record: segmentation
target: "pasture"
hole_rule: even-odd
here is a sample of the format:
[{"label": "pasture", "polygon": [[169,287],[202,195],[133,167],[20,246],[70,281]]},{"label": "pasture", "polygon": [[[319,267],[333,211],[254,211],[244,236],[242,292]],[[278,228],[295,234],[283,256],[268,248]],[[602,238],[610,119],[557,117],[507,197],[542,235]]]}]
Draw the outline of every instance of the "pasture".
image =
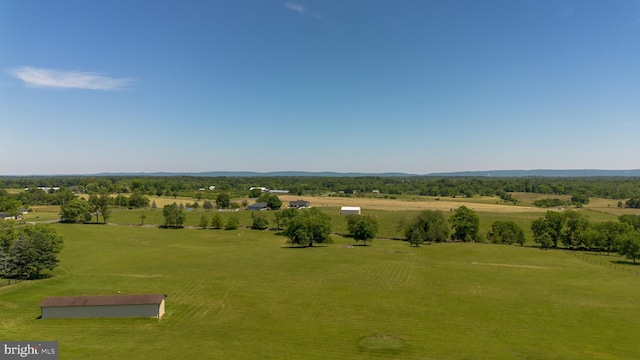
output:
[{"label": "pasture", "polygon": [[[352,246],[353,240],[334,236],[334,245],[310,248],[288,248],[284,238],[271,231],[236,230],[162,229],[136,226],[56,224],[55,228],[66,237],[65,248],[60,255],[61,262],[51,278],[0,288],[0,338],[7,340],[59,340],[61,359],[369,359],[633,359],[640,353],[640,344],[636,338],[640,330],[640,275],[589,262],[561,251],[544,251],[528,247],[479,244],[448,243],[412,248],[402,241],[376,240],[371,247]],[[162,319],[39,319],[39,303],[44,296],[112,294],[167,293],[167,315]],[[601,256],[602,261],[618,261],[618,256]]]}]

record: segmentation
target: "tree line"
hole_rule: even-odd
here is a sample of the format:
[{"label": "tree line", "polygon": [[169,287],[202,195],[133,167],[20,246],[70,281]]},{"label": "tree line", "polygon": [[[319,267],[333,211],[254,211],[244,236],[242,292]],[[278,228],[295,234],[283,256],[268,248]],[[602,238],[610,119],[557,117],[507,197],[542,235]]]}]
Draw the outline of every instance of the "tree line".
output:
[{"label": "tree line", "polygon": [[260,186],[272,189],[288,189],[292,194],[305,195],[330,192],[355,196],[370,194],[376,189],[381,194],[401,195],[456,196],[470,197],[476,195],[499,196],[513,192],[524,192],[554,195],[565,195],[621,199],[640,198],[640,177],[580,177],[576,178],[526,177],[502,178],[480,177],[444,177],[422,176],[386,177],[374,176],[352,177],[221,177],[175,176],[160,177],[150,176],[115,176],[93,177],[69,176],[34,177],[6,177],[0,177],[0,188],[28,188],[22,203],[48,202],[60,204],[65,200],[55,196],[49,197],[36,192],[38,187],[51,187],[56,186],[74,193],[109,193],[114,194],[140,192],[146,195],[169,196],[198,196],[205,198],[212,196],[211,192],[199,190],[213,186],[219,191],[247,194],[250,187]]}]

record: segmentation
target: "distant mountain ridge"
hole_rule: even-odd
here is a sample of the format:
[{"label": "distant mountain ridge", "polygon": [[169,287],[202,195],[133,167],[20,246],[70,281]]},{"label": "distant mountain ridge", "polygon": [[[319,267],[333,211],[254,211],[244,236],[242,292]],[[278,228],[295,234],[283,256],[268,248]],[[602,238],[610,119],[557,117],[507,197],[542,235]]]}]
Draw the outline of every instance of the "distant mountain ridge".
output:
[{"label": "distant mountain ridge", "polygon": [[482,171],[471,171],[440,173],[432,173],[427,176],[457,176],[480,177],[640,177],[640,169],[624,170],[611,170],[589,169],[561,170],[538,169],[536,170],[504,170]]},{"label": "distant mountain ridge", "polygon": [[640,177],[640,169],[621,170],[580,169],[566,170],[535,169],[537,170],[503,170],[446,172],[422,174],[416,174],[397,172],[373,173],[349,172],[318,172],[296,171],[259,172],[245,171],[219,171],[197,172],[108,172],[89,174],[42,174],[20,175],[0,175],[1,177],[98,177],[119,176],[162,177],[183,176],[206,177],[416,177],[420,176],[427,177],[496,177],[500,178],[517,177]]},{"label": "distant mountain ridge", "polygon": [[397,172],[377,173],[368,173],[350,172],[346,173],[338,172],[316,172],[294,171],[262,172],[240,171],[221,171],[199,172],[164,172],[142,173],[101,173],[87,176],[156,176],[160,177],[179,176],[222,177],[409,177],[422,176],[445,177],[640,177],[640,169],[626,170],[610,170],[588,169],[560,170],[539,169],[535,170],[503,170],[448,172],[423,174],[414,174]]}]

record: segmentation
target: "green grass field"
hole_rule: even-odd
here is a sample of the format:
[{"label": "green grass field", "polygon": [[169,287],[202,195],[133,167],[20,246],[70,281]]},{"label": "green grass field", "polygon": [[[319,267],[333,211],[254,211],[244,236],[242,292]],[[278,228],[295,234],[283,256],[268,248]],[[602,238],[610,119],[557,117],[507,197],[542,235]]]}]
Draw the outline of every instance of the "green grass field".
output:
[{"label": "green grass field", "polygon": [[[640,353],[640,306],[640,276],[584,260],[561,251],[544,251],[529,247],[451,243],[410,248],[405,242],[378,239],[368,247],[352,246],[353,240],[336,237],[334,245],[310,248],[290,248],[273,232],[242,229],[235,231],[186,229],[177,230],[115,225],[55,225],[65,237],[65,248],[52,278],[0,288],[0,340],[59,340],[61,359],[363,359],[635,359]],[[167,313],[163,319],[39,319],[39,304],[45,296],[118,294],[167,293]],[[621,260],[618,256],[597,256],[598,260],[609,263]]]}]

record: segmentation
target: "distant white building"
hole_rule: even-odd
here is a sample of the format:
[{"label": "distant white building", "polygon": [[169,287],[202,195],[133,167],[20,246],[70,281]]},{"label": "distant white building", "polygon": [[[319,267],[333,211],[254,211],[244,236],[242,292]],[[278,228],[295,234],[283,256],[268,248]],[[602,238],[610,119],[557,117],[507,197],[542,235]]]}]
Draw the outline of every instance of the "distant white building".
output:
[{"label": "distant white building", "polygon": [[273,189],[275,190],[268,190],[269,193],[276,194],[288,194],[289,192],[289,190],[277,190]]},{"label": "distant white building", "polygon": [[361,208],[359,207],[342,206],[340,212],[341,215],[347,215],[351,214],[360,215],[361,213]]},{"label": "distant white building", "polygon": [[211,191],[215,190],[215,186],[209,186],[209,190]]}]

